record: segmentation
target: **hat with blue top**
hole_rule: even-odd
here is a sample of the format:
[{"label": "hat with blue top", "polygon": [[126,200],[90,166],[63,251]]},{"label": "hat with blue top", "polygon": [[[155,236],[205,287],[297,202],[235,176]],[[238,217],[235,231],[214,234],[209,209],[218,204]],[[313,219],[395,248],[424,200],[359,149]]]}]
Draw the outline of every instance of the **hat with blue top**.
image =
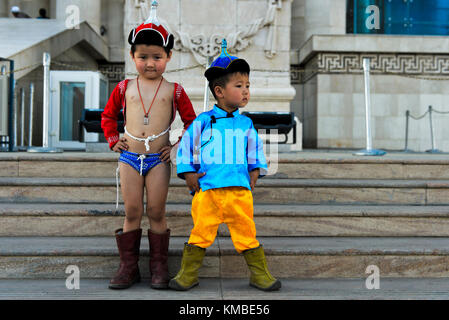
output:
[{"label": "hat with blue top", "polygon": [[223,38],[221,47],[222,51],[220,55],[217,59],[213,61],[211,65],[205,72],[205,76],[210,83],[212,80],[230,73],[240,72],[245,73],[250,73],[250,67],[248,63],[243,59],[239,58],[235,56],[231,56],[227,51],[227,40]]}]

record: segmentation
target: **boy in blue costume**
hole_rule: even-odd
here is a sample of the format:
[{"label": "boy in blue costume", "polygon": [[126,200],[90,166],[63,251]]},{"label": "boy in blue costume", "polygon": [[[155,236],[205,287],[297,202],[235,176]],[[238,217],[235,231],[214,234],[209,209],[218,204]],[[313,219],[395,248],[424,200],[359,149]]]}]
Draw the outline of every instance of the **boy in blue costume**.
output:
[{"label": "boy in blue costume", "polygon": [[226,223],[229,229],[233,243],[237,251],[243,254],[251,272],[250,285],[265,291],[278,290],[281,286],[280,281],[273,278],[268,270],[263,248],[256,238],[256,230],[253,218],[253,200],[252,193],[258,178],[266,174],[267,168],[262,141],[258,136],[251,119],[239,113],[239,109],[246,106],[250,99],[249,85],[250,67],[246,61],[228,54],[226,48],[226,40],[223,40],[222,53],[205,72],[210,88],[217,102],[213,109],[198,116],[185,133],[180,143],[177,158],[177,175],[185,180],[194,197],[192,201],[192,216],[194,224],[190,237],[184,248],[181,268],[176,277],[169,282],[169,287],[176,290],[187,290],[198,285],[198,270],[202,264],[206,249],[214,242],[219,224]]}]

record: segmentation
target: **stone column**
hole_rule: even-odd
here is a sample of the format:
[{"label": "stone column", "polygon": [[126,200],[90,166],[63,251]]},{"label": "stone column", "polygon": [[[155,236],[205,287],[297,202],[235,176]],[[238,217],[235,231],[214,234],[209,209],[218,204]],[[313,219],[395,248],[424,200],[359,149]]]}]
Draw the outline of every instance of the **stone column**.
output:
[{"label": "stone column", "polygon": [[8,1],[4,0],[5,1],[0,1],[0,17],[8,17],[9,12]]},{"label": "stone column", "polygon": [[123,62],[123,49],[127,43],[127,39],[124,38],[123,26],[124,10],[124,6],[125,0],[102,0],[102,19],[103,23],[108,30],[103,38],[107,41],[110,49],[110,53],[109,60],[111,62]]},{"label": "stone column", "polygon": [[311,36],[317,34],[346,34],[346,0],[305,0],[305,19],[304,17],[305,25],[305,41]]}]

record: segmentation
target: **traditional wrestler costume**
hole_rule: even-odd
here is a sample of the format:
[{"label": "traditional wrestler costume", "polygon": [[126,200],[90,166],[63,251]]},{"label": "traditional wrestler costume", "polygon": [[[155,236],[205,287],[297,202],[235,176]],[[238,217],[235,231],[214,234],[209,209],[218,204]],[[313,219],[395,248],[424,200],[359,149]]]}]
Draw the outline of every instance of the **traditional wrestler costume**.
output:
[{"label": "traditional wrestler costume", "polygon": [[[108,286],[113,289],[126,289],[136,282],[140,281],[140,274],[138,264],[142,229],[125,232],[121,229],[117,229],[115,234],[120,257],[120,268]],[[101,126],[111,149],[119,140],[119,133],[117,129],[118,114],[122,111],[124,116],[125,124],[125,132],[133,139],[145,144],[146,152],[150,151],[149,143],[168,133],[170,127],[158,134],[143,138],[132,136],[126,128],[126,103],[125,94],[129,80],[123,80],[114,89],[102,115]],[[169,228],[164,234],[157,234],[148,229],[148,236],[150,247],[150,257],[151,287],[156,288],[167,288],[169,278],[167,261],[170,231]],[[157,1],[153,1],[150,16],[144,23],[131,31],[128,39],[129,45],[148,44],[160,45],[170,51],[173,46],[174,38],[157,19]],[[161,163],[160,153],[152,153],[140,154],[124,151],[120,155],[119,161],[128,164],[136,170],[140,175],[144,176],[154,167]],[[178,111],[184,124],[184,131],[192,122],[196,116],[190,100],[180,84],[175,83],[171,124],[174,120]],[[141,100],[145,115],[143,119],[143,125],[149,125],[148,117],[151,107],[146,111]],[[154,96],[153,102],[157,95],[162,80]],[[117,180],[117,200],[118,198],[118,175]],[[137,86],[140,91],[137,77]]]},{"label": "traditional wrestler costume", "polygon": [[[272,277],[268,271],[263,249],[256,238],[256,229],[253,217],[253,199],[250,184],[250,172],[259,168],[261,177],[266,174],[267,165],[263,151],[263,144],[249,118],[239,113],[239,108],[230,114],[216,105],[211,110],[200,114],[188,129],[181,140],[177,157],[177,174],[181,179],[185,179],[184,174],[190,172],[207,173],[198,180],[200,191],[194,194],[191,211],[194,224],[188,243],[185,244],[181,269],[176,277],[170,281],[169,287],[179,290],[187,290],[198,284],[197,272],[202,262],[206,249],[214,242],[219,224],[226,223],[236,250],[244,255],[252,274],[250,284],[262,290],[275,290],[280,288],[280,282]],[[204,74],[209,81],[228,74],[239,72],[249,74],[251,69],[246,61],[227,54],[225,39],[222,46],[222,53]]]}]

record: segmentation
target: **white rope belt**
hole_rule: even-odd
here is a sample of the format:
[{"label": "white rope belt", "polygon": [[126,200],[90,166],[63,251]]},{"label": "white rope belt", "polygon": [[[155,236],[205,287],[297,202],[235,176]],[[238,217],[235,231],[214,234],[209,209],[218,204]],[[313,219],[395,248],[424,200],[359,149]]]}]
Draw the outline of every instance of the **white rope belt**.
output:
[{"label": "white rope belt", "polygon": [[137,141],[144,142],[145,144],[146,151],[150,151],[149,141],[150,142],[151,142],[164,135],[170,130],[170,127],[168,128],[164,131],[157,135],[153,135],[149,136],[146,138],[141,138],[135,137],[128,132],[126,127],[125,125],[124,131],[125,129],[125,133],[133,139]]}]

